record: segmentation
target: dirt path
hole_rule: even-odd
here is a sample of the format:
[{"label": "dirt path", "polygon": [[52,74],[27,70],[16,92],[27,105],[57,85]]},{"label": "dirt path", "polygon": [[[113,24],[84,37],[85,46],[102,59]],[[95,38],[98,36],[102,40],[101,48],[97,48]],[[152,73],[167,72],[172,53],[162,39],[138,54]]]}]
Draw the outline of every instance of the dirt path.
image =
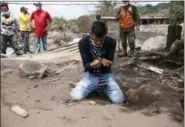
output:
[{"label": "dirt path", "polygon": [[[137,68],[132,66],[121,68],[114,63],[113,71],[120,86],[123,91],[126,92],[131,89],[136,90],[141,87],[141,93],[137,93],[139,100],[133,101],[131,105],[117,105],[111,104],[107,98],[96,93],[94,93],[88,97],[84,102],[71,102],[70,97],[71,86],[70,83],[72,82],[75,84],[82,78],[83,70],[80,56],[78,52],[77,45],[73,45],[70,47],[64,47],[48,52],[42,53],[38,55],[27,55],[22,57],[10,58],[1,60],[1,115],[2,127],[80,127],[152,127],[182,127],[184,123],[173,116],[178,116],[181,120],[183,117],[183,110],[179,102],[179,97],[178,93],[168,88],[167,84],[162,84],[159,79],[159,75],[156,75],[150,72],[146,72]],[[31,79],[20,77],[18,67],[20,64],[26,62],[26,60],[31,60],[41,62],[54,72],[66,67],[68,68],[58,75],[54,75],[51,77],[47,77],[43,79]],[[29,117],[25,118],[22,118],[11,112],[9,108],[16,103],[29,112]],[[126,59],[116,59],[116,63],[124,63]],[[145,38],[144,33],[140,33],[139,38]],[[157,98],[150,96],[153,91],[157,96]],[[142,88],[146,88],[146,94],[143,94]],[[95,101],[95,104],[90,104],[90,101]],[[160,93],[159,96],[156,94]],[[158,90],[157,92],[153,90]]]},{"label": "dirt path", "polygon": [[[64,67],[68,67],[67,69],[59,74],[52,77],[48,77],[43,79],[29,79],[20,77],[17,67],[20,61],[14,60],[14,62],[10,60],[6,60],[6,63],[3,62],[1,67],[2,71],[1,76],[2,80],[1,85],[1,109],[2,127],[34,127],[52,127],[50,126],[59,127],[103,127],[126,127],[130,126],[145,127],[182,127],[184,124],[173,119],[172,115],[168,108],[168,107],[172,105],[167,104],[160,107],[160,112],[158,113],[147,114],[146,112],[151,112],[151,107],[149,107],[154,103],[149,101],[150,106],[143,105],[145,107],[139,107],[135,104],[136,108],[132,108],[128,106],[121,106],[115,105],[110,103],[109,100],[95,93],[91,95],[88,99],[82,102],[71,102],[69,94],[71,90],[70,82],[76,83],[81,79],[82,75],[82,67],[81,62],[77,62],[73,60],[63,63],[60,61],[53,63],[44,63],[47,67],[54,71],[58,70]],[[119,79],[120,73],[117,73],[118,69],[114,68],[114,72],[116,72],[116,78],[120,83],[121,87],[125,92],[124,85],[125,83],[132,88],[134,88],[134,83],[141,83],[142,78],[135,72],[126,69],[125,71],[121,72],[126,77],[123,77],[124,83],[120,80]],[[16,115],[9,110],[10,106],[16,104],[18,104],[29,112],[29,118],[22,118]],[[165,93],[165,99],[169,98],[170,103],[177,103],[178,101],[176,96],[171,96],[169,92],[166,94],[167,91],[158,85],[153,81],[152,86],[158,86],[154,89],[158,88],[162,90],[161,92]],[[139,104],[144,104],[148,102],[143,101],[144,97]],[[134,77],[134,72],[138,77],[133,79],[130,77]],[[88,102],[95,101],[96,103],[95,105]],[[13,67],[12,65],[7,63],[15,63]],[[175,105],[172,106],[177,109],[179,108]],[[148,84],[145,80],[144,84]]]},{"label": "dirt path", "polygon": [[184,126],[171,120],[169,116],[167,114],[163,114],[150,117],[144,115],[140,112],[124,113],[126,112],[119,111],[125,108],[123,107],[109,104],[104,106],[96,105],[89,105],[87,101],[84,102],[71,106],[60,104],[61,105],[55,107],[55,109],[51,111],[47,111],[39,109],[29,109],[30,116],[28,118],[24,119],[19,117],[15,115],[11,112],[9,111],[8,107],[2,107],[2,127],[18,127],[16,126],[23,127],[52,127],[50,126],[59,127],[130,127],[136,127],[134,126],[141,127],[180,127]]}]

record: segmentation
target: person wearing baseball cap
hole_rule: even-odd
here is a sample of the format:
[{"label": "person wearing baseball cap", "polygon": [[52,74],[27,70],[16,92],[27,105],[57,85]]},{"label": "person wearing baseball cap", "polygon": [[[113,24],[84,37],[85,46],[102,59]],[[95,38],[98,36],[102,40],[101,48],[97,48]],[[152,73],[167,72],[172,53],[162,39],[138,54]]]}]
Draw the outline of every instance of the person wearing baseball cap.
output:
[{"label": "person wearing baseball cap", "polygon": [[28,8],[24,7],[21,7],[19,17],[19,22],[21,35],[22,39],[23,47],[23,53],[26,54],[28,52],[30,52],[29,43],[29,36],[31,29],[30,19],[28,11]]},{"label": "person wearing baseball cap", "polygon": [[40,40],[42,40],[42,42],[43,50],[46,51],[47,49],[47,32],[51,24],[52,20],[52,19],[49,13],[46,11],[42,9],[42,4],[39,2],[38,2],[34,3],[34,4],[36,8],[36,10],[32,13],[30,18],[34,23],[33,27],[34,29],[34,33],[36,40],[36,53],[39,53],[41,49]]},{"label": "person wearing baseball cap", "polygon": [[128,41],[130,49],[130,56],[134,56],[135,52],[135,37],[136,39],[135,32],[135,25],[136,27],[139,23],[139,18],[140,20],[139,15],[137,9],[133,4],[132,6],[129,0],[123,0],[123,3],[124,5],[120,7],[120,8],[116,16],[116,19],[119,20],[120,26],[120,37],[122,41],[122,43],[123,53],[119,52],[118,55],[119,57],[124,56],[124,57],[128,56],[127,51],[127,41]]}]

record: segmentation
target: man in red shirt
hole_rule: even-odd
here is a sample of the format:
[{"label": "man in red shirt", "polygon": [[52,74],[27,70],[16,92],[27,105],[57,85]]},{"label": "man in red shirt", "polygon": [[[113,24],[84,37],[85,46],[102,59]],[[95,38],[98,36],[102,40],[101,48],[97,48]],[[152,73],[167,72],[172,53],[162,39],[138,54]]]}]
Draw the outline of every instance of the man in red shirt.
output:
[{"label": "man in red shirt", "polygon": [[47,49],[47,40],[46,42],[47,36],[47,31],[49,28],[51,24],[52,19],[50,15],[47,11],[42,10],[42,5],[39,1],[38,3],[34,3],[34,4],[36,7],[36,11],[34,11],[31,15],[30,19],[32,20],[30,21],[34,21],[33,30],[34,28],[34,34],[36,38],[36,53],[39,53],[40,51],[41,46],[40,45],[40,40],[42,40],[42,42],[43,50],[46,51]]}]

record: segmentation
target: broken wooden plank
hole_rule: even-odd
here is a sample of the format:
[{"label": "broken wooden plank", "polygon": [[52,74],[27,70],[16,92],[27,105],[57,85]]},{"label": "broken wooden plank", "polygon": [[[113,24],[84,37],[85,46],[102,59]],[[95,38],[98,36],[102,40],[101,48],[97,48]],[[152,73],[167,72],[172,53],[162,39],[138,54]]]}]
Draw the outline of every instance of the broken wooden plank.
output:
[{"label": "broken wooden plank", "polygon": [[2,54],[1,52],[1,58],[6,58],[9,57],[5,54]]},{"label": "broken wooden plank", "polygon": [[163,74],[164,70],[161,69],[153,66],[151,66],[147,69],[149,70],[160,74]]},{"label": "broken wooden plank", "polygon": [[56,73],[57,75],[61,73],[63,71],[69,67],[65,67],[61,69],[62,70],[56,71]]},{"label": "broken wooden plank", "polygon": [[160,59],[162,57],[158,56],[142,56],[138,58],[140,59],[138,60],[149,60]]},{"label": "broken wooden plank", "polygon": [[159,74],[163,74],[164,72],[165,71],[161,69],[147,64],[145,63],[143,63],[139,65],[137,64],[138,67],[143,69],[152,71]]},{"label": "broken wooden plank", "polygon": [[134,57],[124,63],[119,65],[121,67],[125,67],[123,66],[129,65],[134,63],[136,59],[136,57]]},{"label": "broken wooden plank", "polygon": [[46,84],[45,83],[56,81],[61,79],[57,78],[55,79],[48,80],[42,83]]}]

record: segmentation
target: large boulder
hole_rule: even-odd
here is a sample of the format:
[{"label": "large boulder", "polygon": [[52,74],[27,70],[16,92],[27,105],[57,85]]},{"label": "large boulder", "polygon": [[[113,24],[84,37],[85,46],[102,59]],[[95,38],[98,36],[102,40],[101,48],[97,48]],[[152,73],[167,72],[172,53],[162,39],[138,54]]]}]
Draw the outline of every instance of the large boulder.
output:
[{"label": "large boulder", "polygon": [[158,36],[156,37],[152,37],[145,41],[142,46],[142,50],[149,51],[159,49],[164,49],[166,45],[166,37],[164,36]]},{"label": "large boulder", "polygon": [[43,64],[35,62],[25,62],[27,63],[20,64],[19,68],[20,70],[20,75],[21,77],[36,78],[42,78],[46,76],[50,76],[51,74],[50,70],[46,68]]},{"label": "large boulder", "polygon": [[154,102],[158,101],[159,96],[160,97],[162,93],[161,93],[160,89],[155,89],[157,88],[152,85],[141,85],[140,87],[133,89],[128,90],[126,93],[128,97],[128,101],[133,104],[142,105],[149,105],[153,103]]},{"label": "large boulder", "polygon": [[49,39],[52,40],[48,42],[56,44],[61,44],[62,43],[63,45],[63,42],[67,42],[65,43],[72,41],[73,37],[72,39],[71,34],[70,32],[58,32],[54,31],[56,32],[50,32],[49,35]]}]

